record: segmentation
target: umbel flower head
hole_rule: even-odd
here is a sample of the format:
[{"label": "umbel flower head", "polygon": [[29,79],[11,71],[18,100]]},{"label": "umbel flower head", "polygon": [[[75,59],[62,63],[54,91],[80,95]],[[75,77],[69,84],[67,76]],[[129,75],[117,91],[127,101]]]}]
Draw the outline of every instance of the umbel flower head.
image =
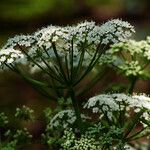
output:
[{"label": "umbel flower head", "polygon": [[149,77],[148,74],[148,70],[147,68],[150,63],[150,45],[149,38],[148,36],[146,40],[137,41],[133,40],[127,40],[123,42],[117,43],[111,46],[111,47],[101,58],[100,63],[103,64],[105,63],[114,68],[118,70],[117,71],[128,77],[135,76],[133,77],[145,78]]},{"label": "umbel flower head", "polygon": [[[77,118],[76,119],[75,112],[71,109],[66,109],[68,110],[64,110],[59,112],[51,119],[50,124],[51,128],[59,128],[61,127],[65,129],[67,127],[73,126],[74,125]],[[81,114],[81,118],[83,119],[84,122],[86,119],[89,119],[89,117],[84,115],[85,114]]]},{"label": "umbel flower head", "polygon": [[[141,119],[141,124],[142,122],[145,126],[149,126],[150,116],[150,97],[147,96],[142,94],[140,95],[135,95],[131,96],[121,93],[116,93],[112,94],[101,94],[93,97],[89,99],[87,103],[84,106],[84,108],[92,109],[92,112],[95,113],[100,113],[100,119],[102,116],[102,118],[107,116],[110,120],[113,120],[114,115],[118,114],[122,111],[125,111],[125,114],[127,118],[130,117],[130,111],[132,110],[136,113],[141,113],[139,120]],[[147,125],[145,124],[146,122],[147,124]],[[103,115],[105,114],[106,116]]]},{"label": "umbel flower head", "polygon": [[7,123],[8,125],[8,118],[4,113],[0,113],[0,127],[4,127]]},{"label": "umbel flower head", "polygon": [[128,22],[122,21],[118,19],[114,19],[105,23],[102,25],[96,25],[95,22],[88,22],[86,21],[78,24],[74,26],[61,27],[59,26],[52,26],[52,25],[37,31],[31,35],[22,35],[16,36],[13,38],[9,39],[5,46],[1,49],[0,54],[0,59],[1,65],[11,64],[14,65],[20,63],[26,62],[28,61],[33,63],[31,58],[34,58],[38,63],[42,62],[41,57],[42,57],[47,60],[45,61],[51,61],[52,57],[56,57],[54,51],[53,52],[54,44],[57,49],[57,53],[61,56],[65,56],[69,54],[70,50],[73,46],[74,52],[74,56],[77,56],[82,50],[82,45],[84,44],[90,48],[86,50],[92,49],[98,45],[98,44],[102,44],[106,45],[119,42],[124,40],[131,36],[131,35],[134,31],[134,28]]},{"label": "umbel flower head", "polygon": [[29,121],[34,120],[33,112],[35,112],[33,110],[28,107],[26,107],[25,105],[21,108],[17,108],[16,110],[15,117],[19,119],[21,119],[25,121]]},{"label": "umbel flower head", "polygon": [[[76,25],[63,27],[57,26],[49,26],[38,31],[30,35],[20,35],[10,39],[8,41],[2,48],[0,52],[0,64],[3,69],[8,68],[22,76],[27,80],[30,80],[24,75],[31,74],[37,72],[37,71],[41,73],[41,77],[51,78],[52,79],[59,84],[66,86],[69,84],[76,85],[94,68],[98,61],[102,53],[103,53],[109,48],[111,44],[117,43],[126,39],[131,36],[134,31],[134,27],[127,22],[118,19],[114,19],[107,22],[101,25],[96,25],[96,23],[92,21],[90,22],[87,21],[79,23]],[[23,70],[22,66],[26,66]],[[83,68],[81,74],[81,68]]]}]

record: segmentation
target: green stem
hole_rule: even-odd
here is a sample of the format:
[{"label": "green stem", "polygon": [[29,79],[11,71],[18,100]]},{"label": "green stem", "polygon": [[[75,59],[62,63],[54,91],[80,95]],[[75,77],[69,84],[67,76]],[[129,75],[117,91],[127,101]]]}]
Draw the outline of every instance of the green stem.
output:
[{"label": "green stem", "polygon": [[87,92],[93,87],[101,80],[105,77],[106,72],[110,71],[109,70],[105,68],[104,68],[98,72],[96,76],[94,76],[94,77],[91,81],[86,84],[88,85],[84,87],[79,91],[78,91],[76,95],[79,96],[80,96],[86,93]]},{"label": "green stem", "polygon": [[112,126],[113,123],[112,123],[107,114],[107,112],[103,111],[102,107],[101,109],[102,113],[103,113],[106,120],[109,126]]},{"label": "green stem", "polygon": [[110,145],[108,144],[104,144],[102,148],[102,150],[111,150],[110,147]]},{"label": "green stem", "polygon": [[51,58],[50,54],[48,52],[45,48],[46,47],[42,46],[43,49],[49,58]]},{"label": "green stem", "polygon": [[70,60],[70,65],[71,69],[70,74],[70,82],[74,81],[73,80],[73,68],[74,70],[73,57],[74,53],[73,52],[73,40],[71,40],[71,47]]},{"label": "green stem", "polygon": [[65,59],[66,72],[68,81],[70,80],[69,68],[68,63],[67,55],[66,54],[64,59]]},{"label": "green stem", "polygon": [[83,125],[82,121],[81,114],[77,101],[75,95],[75,93],[72,87],[69,88],[69,93],[71,98],[75,113],[77,120],[77,125],[81,133],[82,131],[83,133]]},{"label": "green stem", "polygon": [[[136,139],[134,138],[143,132],[143,131],[147,129],[147,128],[148,127],[144,128],[134,134],[128,138],[129,141],[133,139]],[[141,138],[143,135],[140,137],[137,138]],[[145,135],[144,134],[144,136],[145,136]]]},{"label": "green stem", "polygon": [[[143,135],[139,137],[136,137],[130,140],[130,141],[134,141],[142,138],[150,135],[150,131],[149,133]],[[149,150],[149,149],[148,148],[148,150]]]},{"label": "green stem", "polygon": [[75,78],[74,80],[76,80],[76,77],[78,77],[79,72],[81,71],[82,65],[84,60],[85,50],[84,46],[82,46],[82,50],[80,56],[78,64],[76,69],[75,72],[74,78]]},{"label": "green stem", "polygon": [[[57,79],[61,79],[60,78],[57,74],[50,66],[45,60],[42,56],[39,55],[39,56],[48,69],[49,69],[50,73],[54,74],[54,75]],[[63,81],[62,82],[63,84]]]},{"label": "green stem", "polygon": [[54,100],[58,99],[52,95],[45,90],[45,87],[49,85],[46,84],[41,82],[30,78],[23,74],[18,68],[13,66],[10,64],[10,67],[7,63],[6,65],[8,65],[6,66],[10,68],[18,74],[26,81],[31,84],[34,88],[44,96],[53,100]]},{"label": "green stem", "polygon": [[127,137],[131,132],[137,124],[137,123],[139,120],[139,119],[143,113],[143,111],[138,112],[140,113],[135,114],[134,118],[132,119],[126,127],[125,129],[127,129],[126,134],[125,132],[124,138],[128,138]]},{"label": "green stem", "polygon": [[50,76],[52,78],[61,83],[62,83],[62,81],[54,76],[49,72],[42,67],[30,56],[28,54],[25,50],[21,49],[23,48],[19,46],[20,49],[28,58],[29,59],[37,66],[44,72]]},{"label": "green stem", "polygon": [[66,84],[67,83],[68,85],[68,81],[66,77],[65,72],[62,65],[59,54],[58,54],[55,43],[52,42],[53,51],[54,51],[58,64],[60,70],[62,74],[62,76]]},{"label": "green stem", "polygon": [[92,59],[87,68],[83,74],[74,84],[74,87],[76,85],[81,81],[87,76],[87,73],[88,75],[97,63],[98,63],[99,59],[104,52],[105,51],[105,47],[104,45],[103,50],[102,48],[100,52],[99,53],[100,47],[100,46],[99,44],[94,55]]},{"label": "green stem", "polygon": [[57,87],[55,82],[52,78],[52,88],[56,94],[57,97],[61,97],[61,95],[58,88]]},{"label": "green stem", "polygon": [[128,90],[128,93],[131,94],[132,94],[137,80],[137,77],[131,77],[130,80],[130,86]]},{"label": "green stem", "polygon": [[125,123],[125,121],[126,115],[125,117],[126,111],[126,104],[127,103],[123,102],[124,108],[125,109],[121,110],[121,107],[119,102],[119,107],[120,111],[118,120],[119,120],[120,127],[123,127]]}]

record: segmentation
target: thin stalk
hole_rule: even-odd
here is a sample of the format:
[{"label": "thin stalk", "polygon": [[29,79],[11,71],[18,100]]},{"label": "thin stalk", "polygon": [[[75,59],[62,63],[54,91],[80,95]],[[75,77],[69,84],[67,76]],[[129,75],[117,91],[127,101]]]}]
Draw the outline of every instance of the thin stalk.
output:
[{"label": "thin stalk", "polygon": [[98,49],[97,49],[92,59],[87,68],[83,74],[74,84],[75,85],[79,83],[87,74],[89,71],[90,66],[94,63],[93,62],[96,58],[98,51]]},{"label": "thin stalk", "polygon": [[100,72],[98,72],[96,76],[88,83],[87,82],[87,86],[83,87],[81,91],[77,92],[76,96],[79,96],[85,94],[87,92],[95,85],[102,79],[106,76],[104,76],[105,74],[108,70],[104,70],[100,75]]},{"label": "thin stalk", "polygon": [[[10,70],[14,71],[21,76],[26,80],[32,84],[36,85],[37,86],[41,87],[54,88],[52,86],[44,82],[30,78],[31,77],[28,77],[22,73],[19,69],[20,68],[14,67],[11,63],[10,66],[8,64],[4,64],[8,67],[10,68],[8,69],[12,69]],[[55,86],[55,88],[60,89],[64,89],[67,87],[63,86]]]},{"label": "thin stalk", "polygon": [[[44,84],[40,82],[33,79],[31,79],[25,76],[19,69],[14,67],[14,66],[11,65],[11,66],[17,74],[19,74],[22,78],[28,82],[35,88],[36,88],[37,92],[38,91],[44,96],[48,98],[50,98],[56,100],[56,97],[53,96],[44,89],[42,88],[46,85],[42,85]],[[38,83],[38,87],[37,85]],[[40,87],[39,85],[40,83]]]},{"label": "thin stalk", "polygon": [[71,47],[70,60],[70,65],[71,69],[70,74],[70,81],[72,84],[73,78],[73,72],[74,67],[73,63],[74,65],[73,58],[73,54],[74,56],[73,49],[73,40],[71,40]]},{"label": "thin stalk", "polygon": [[[81,80],[84,79],[85,76],[93,69],[93,68],[98,63],[98,61],[102,53],[104,52],[104,48],[101,50],[101,52],[99,52],[99,49],[100,49],[100,44],[98,46],[94,55],[89,65],[88,65],[87,69],[85,71],[82,76],[74,84],[74,85],[77,85]],[[97,57],[97,54],[98,54],[98,57]],[[99,52],[99,53],[98,52]],[[97,58],[96,58],[97,57]]]},{"label": "thin stalk", "polygon": [[124,136],[125,139],[128,135],[129,135],[136,125],[139,120],[140,117],[143,113],[143,111],[140,112],[136,114],[135,115],[133,119],[131,120],[133,121],[130,121],[126,128],[127,130],[127,131]]},{"label": "thin stalk", "polygon": [[61,95],[56,85],[54,80],[52,78],[52,88],[56,94],[58,96],[56,97],[61,97]]},{"label": "thin stalk", "polygon": [[69,70],[68,63],[67,55],[65,55],[65,59],[66,71],[68,80],[70,80]]},{"label": "thin stalk", "polygon": [[[40,87],[45,87],[53,89],[53,86],[50,85],[41,81],[37,80],[27,77],[25,77],[28,81],[33,83],[34,84],[39,86]],[[55,88],[60,89],[65,89],[67,87],[59,86],[55,86]]]},{"label": "thin stalk", "polygon": [[83,46],[82,51],[80,55],[79,61],[75,72],[75,77],[77,77],[79,72],[80,72],[83,62],[85,53],[85,48]]},{"label": "thin stalk", "polygon": [[42,47],[49,58],[50,57],[52,57],[50,55],[44,47],[43,45]]},{"label": "thin stalk", "polygon": [[101,108],[101,110],[104,115],[104,116],[106,119],[110,127],[112,124],[113,124],[109,118],[106,112],[102,110],[104,109]]},{"label": "thin stalk", "polygon": [[123,53],[121,51],[120,53],[122,58],[125,62],[126,59]]},{"label": "thin stalk", "polygon": [[6,63],[4,63],[11,71],[16,72],[18,72],[13,68],[15,67],[10,66]]},{"label": "thin stalk", "polygon": [[119,110],[120,108],[119,116],[118,120],[119,120],[120,127],[123,127],[125,123],[125,119],[126,109],[126,105],[123,101],[124,107],[123,111],[122,109],[121,111],[120,102],[119,105]]},{"label": "thin stalk", "polygon": [[[55,72],[44,59],[42,56],[39,56],[43,62],[51,72],[51,73],[55,75],[56,78],[60,80],[60,78]],[[62,83],[64,82],[62,81],[61,81]]]},{"label": "thin stalk", "polygon": [[101,56],[105,51],[106,46],[104,46],[98,54],[98,56],[91,66],[90,71],[91,71],[98,62]]},{"label": "thin stalk", "polygon": [[58,82],[62,83],[62,81],[54,76],[43,68],[36,62],[35,61],[34,59],[27,54],[27,52],[20,47],[20,49],[30,60],[44,72],[46,73],[52,78],[58,81]]},{"label": "thin stalk", "polygon": [[[47,63],[44,59],[44,58],[40,56],[42,60],[46,65],[52,72],[53,74],[54,72],[57,77],[57,73],[55,73],[55,72]],[[44,47],[45,46],[42,46],[45,52],[50,59],[52,57],[50,55]],[[59,70],[58,70],[56,66],[54,66],[59,75],[62,76],[62,75]],[[53,63],[53,65],[54,65],[54,64]],[[58,76],[58,78],[59,78],[59,77]]]},{"label": "thin stalk", "polygon": [[69,93],[71,98],[75,113],[77,120],[77,124],[80,131],[81,132],[83,132],[83,124],[81,116],[81,114],[78,103],[77,102],[75,95],[75,93],[72,87],[71,87],[67,90],[69,90]]},{"label": "thin stalk", "polygon": [[110,147],[110,145],[108,144],[104,144],[102,148],[102,150],[111,150]]},{"label": "thin stalk", "polygon": [[57,100],[57,97],[56,97],[52,95],[44,89],[42,88],[40,88],[34,85],[32,85],[39,93],[45,97],[47,97],[49,99],[53,100]]},{"label": "thin stalk", "polygon": [[65,74],[61,61],[56,48],[55,43],[52,42],[52,44],[53,50],[57,59],[58,65],[61,72],[63,76],[64,81],[68,84],[68,81]]},{"label": "thin stalk", "polygon": [[[129,141],[133,139],[135,137],[141,133],[145,130],[146,130],[147,126],[146,128],[144,128],[134,134],[128,138]],[[142,137],[142,136],[141,135],[141,137]],[[140,137],[139,136],[139,138],[140,138]]]},{"label": "thin stalk", "polygon": [[130,85],[128,91],[129,94],[132,94],[137,80],[137,77],[132,77],[130,80]]},{"label": "thin stalk", "polygon": [[150,135],[150,131],[149,133],[143,135],[139,137],[136,137],[130,140],[131,141],[132,141],[145,137]]}]

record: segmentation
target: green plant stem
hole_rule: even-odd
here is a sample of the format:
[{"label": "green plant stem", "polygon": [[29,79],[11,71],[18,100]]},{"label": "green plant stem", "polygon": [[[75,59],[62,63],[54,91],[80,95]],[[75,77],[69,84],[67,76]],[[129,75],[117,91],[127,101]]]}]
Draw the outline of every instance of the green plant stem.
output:
[{"label": "green plant stem", "polygon": [[119,104],[119,107],[120,111],[118,120],[119,120],[120,127],[123,127],[125,123],[125,121],[126,115],[125,117],[126,111],[126,104],[127,103],[123,102],[124,106],[124,108],[125,109],[121,110],[121,106]]},{"label": "green plant stem", "polygon": [[62,74],[63,80],[64,78],[64,82],[68,84],[68,81],[66,77],[65,72],[62,65],[59,54],[58,54],[55,43],[52,42],[53,51],[54,51],[57,61],[60,71]]},{"label": "green plant stem", "polygon": [[[42,56],[39,55],[39,56],[43,62],[47,67],[52,75],[53,73],[55,77],[60,80],[60,78],[57,74],[50,66],[45,60]],[[61,81],[62,83],[64,82],[62,81]],[[59,72],[58,71],[58,73],[59,73]],[[61,75],[61,74],[60,73],[60,75]]]},{"label": "green plant stem", "polygon": [[64,59],[65,59],[66,72],[68,81],[70,80],[69,68],[68,63],[67,55],[66,54]]},{"label": "green plant stem", "polygon": [[70,82],[74,81],[73,80],[73,74],[74,64],[73,59],[74,55],[73,57],[74,54],[73,49],[73,40],[71,40],[71,47],[70,60],[70,65],[71,69],[70,74]]},{"label": "green plant stem", "polygon": [[[149,133],[143,135],[139,137],[132,138],[130,141],[134,141],[141,138],[145,137],[150,135],[150,131]],[[149,149],[148,148],[148,150],[149,150]]]},{"label": "green plant stem", "polygon": [[18,74],[26,81],[31,84],[34,88],[44,96],[51,99],[52,100],[56,100],[56,97],[55,97],[49,93],[45,90],[45,87],[49,85],[46,84],[41,82],[30,78],[23,74],[18,68],[13,66],[13,65],[10,64],[10,66],[7,64],[5,64],[5,65]]},{"label": "green plant stem", "polygon": [[[98,45],[98,46],[95,53],[94,54],[93,58],[92,59],[87,68],[83,74],[74,84],[74,87],[76,85],[86,77],[91,71],[97,63],[98,63],[99,59],[104,52],[105,52],[105,47],[106,49],[105,45],[102,49],[100,49],[100,45]],[[102,51],[99,51],[100,50]]]},{"label": "green plant stem", "polygon": [[76,96],[80,96],[86,93],[87,92],[101,80],[105,77],[106,72],[110,71],[109,70],[105,68],[102,69],[104,70],[100,70],[96,75],[95,77],[94,75],[94,77],[91,81],[87,83],[87,86],[83,87],[81,90],[76,93]]},{"label": "green plant stem", "polygon": [[112,123],[107,114],[105,111],[103,111],[102,107],[101,109],[102,113],[103,113],[106,120],[109,126],[112,126],[113,123]]},{"label": "green plant stem", "polygon": [[75,93],[72,87],[69,87],[68,91],[69,89],[69,93],[71,98],[75,113],[77,120],[77,125],[81,133],[82,132],[84,131],[83,126],[82,118],[81,117],[81,113],[76,99],[75,94]]},{"label": "green plant stem", "polygon": [[85,49],[83,45],[82,48],[82,49],[79,60],[77,67],[75,70],[74,76],[74,80],[75,82],[76,78],[81,70],[83,64],[85,52]]},{"label": "green plant stem", "polygon": [[134,77],[130,78],[130,85],[128,91],[129,94],[132,94],[137,80],[137,77]]},{"label": "green plant stem", "polygon": [[134,118],[133,118],[125,128],[126,130],[127,128],[126,134],[125,132],[124,138],[128,138],[127,137],[131,132],[137,124],[137,123],[139,120],[139,119],[143,113],[143,111],[138,112],[140,113],[135,114]]},{"label": "green plant stem", "polygon": [[30,60],[44,72],[50,76],[52,78],[61,83],[62,83],[62,81],[54,76],[49,72],[42,67],[30,56],[28,54],[26,51],[22,49],[23,48],[19,46],[20,49]]},{"label": "green plant stem", "polygon": [[[142,129],[129,137],[128,139],[130,142],[133,138],[133,141],[136,137],[137,136],[145,130],[148,128],[146,127]],[[143,137],[143,134],[141,137],[137,137],[139,138]],[[144,134],[144,136],[145,136],[145,135]]]},{"label": "green plant stem", "polygon": [[108,144],[104,144],[102,148],[102,150],[111,150],[110,147],[110,145]]},{"label": "green plant stem", "polygon": [[52,78],[52,88],[56,94],[57,97],[61,97],[61,95],[56,85],[54,80]]}]

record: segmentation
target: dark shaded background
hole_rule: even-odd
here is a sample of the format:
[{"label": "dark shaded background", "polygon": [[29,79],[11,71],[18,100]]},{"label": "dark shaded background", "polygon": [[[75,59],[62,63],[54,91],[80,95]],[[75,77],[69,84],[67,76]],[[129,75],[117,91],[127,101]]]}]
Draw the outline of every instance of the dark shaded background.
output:
[{"label": "dark shaded background", "polygon": [[[8,38],[21,33],[25,34],[34,32],[39,28],[52,24],[55,25],[65,25],[72,24],[78,22],[82,20],[93,20],[99,23],[103,23],[109,19],[116,18],[121,18],[130,22],[136,29],[136,33],[134,38],[139,39],[144,39],[148,35],[150,35],[150,0],[0,0],[0,47],[4,44]],[[43,129],[44,123],[42,122],[42,109],[51,105],[51,103],[45,98],[41,96],[31,87],[20,78],[16,75],[10,72],[0,72],[0,112],[5,111],[12,119],[12,123],[16,124],[11,116],[12,112],[14,112],[15,108],[23,105],[24,104],[29,106],[35,109],[35,113],[37,117],[41,119],[38,123],[28,125],[29,130],[33,133],[35,137],[38,136]],[[125,83],[128,82],[124,78],[116,76],[115,72],[106,76],[101,82],[96,84],[93,89],[91,89],[85,97],[89,96],[102,90],[109,82],[114,83],[121,80]],[[150,82],[139,81],[135,89],[136,92],[141,92],[150,93]],[[34,149],[32,146],[28,149]],[[36,148],[34,148],[37,150],[41,147]]]}]

